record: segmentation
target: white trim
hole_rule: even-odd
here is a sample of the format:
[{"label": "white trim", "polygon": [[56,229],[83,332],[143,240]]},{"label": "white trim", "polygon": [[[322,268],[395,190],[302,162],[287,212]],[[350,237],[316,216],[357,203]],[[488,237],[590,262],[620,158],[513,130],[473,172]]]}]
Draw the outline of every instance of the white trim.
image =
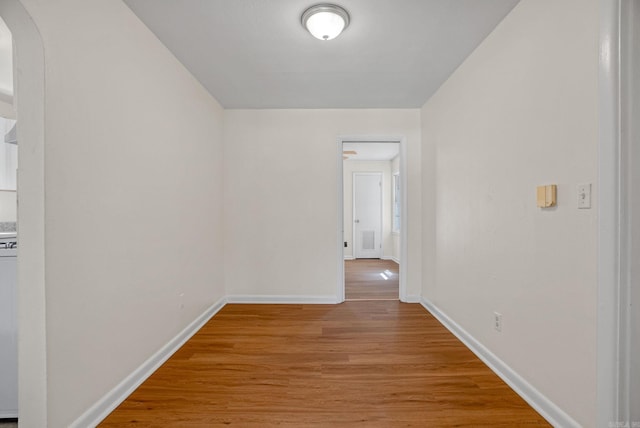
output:
[{"label": "white trim", "polygon": [[[338,246],[337,257],[338,280],[337,289],[338,303],[345,301],[344,266],[344,187],[343,152],[343,142],[398,142],[400,146],[400,167],[401,189],[407,189],[407,145],[406,136],[350,136],[338,136],[336,142],[337,149],[336,153],[338,177],[337,182],[337,193],[338,197],[337,212],[337,242]],[[409,302],[409,298],[406,293],[408,241],[407,202],[407,191],[401,191],[401,216],[400,249],[399,299],[403,302]]]},{"label": "white trim", "polygon": [[410,301],[407,295],[408,259],[408,232],[409,228],[408,217],[408,175],[407,146],[406,137],[400,138],[400,174],[401,184],[400,182],[401,214],[400,245],[400,253],[399,295],[400,301],[409,303]]},{"label": "white trim", "polygon": [[639,23],[633,20],[633,7],[637,7],[636,0],[600,0],[599,98],[599,117],[598,188],[599,192],[598,235],[597,356],[597,426],[606,426],[611,423],[630,423],[632,404],[631,365],[634,361],[630,353],[634,338],[630,325],[631,296],[638,284],[631,266],[636,256],[633,252],[634,244],[631,236],[633,225],[637,220],[633,211],[637,189],[632,185],[636,168],[633,144],[637,126],[628,115],[639,104],[639,100],[632,99],[634,87],[631,78],[637,76],[636,66],[628,55],[631,47],[635,45]]},{"label": "white trim", "polygon": [[347,255],[344,255],[344,260],[355,260],[355,257]]},{"label": "white trim", "polygon": [[226,297],[227,303],[254,304],[334,304],[341,303],[337,296],[331,295],[260,295],[231,295]]},{"label": "white trim", "polygon": [[620,189],[620,78],[620,0],[600,0],[600,18],[598,107],[599,111],[598,180],[598,243],[597,330],[597,376],[596,380],[597,416],[596,426],[607,426],[611,422],[621,421],[620,402],[619,398],[621,394],[619,353],[620,349],[619,313],[620,283]]},{"label": "white trim", "polygon": [[[343,140],[340,138],[337,139],[337,153],[336,157],[337,163],[337,169],[338,177],[336,181],[337,183],[337,195],[338,199],[337,208],[337,242],[338,246],[337,257],[337,270],[338,276],[336,295],[338,298],[338,302],[340,303],[345,301],[345,295],[344,248],[344,181],[343,148]],[[356,254],[353,251],[353,242],[352,245],[352,254]]]},{"label": "white trim", "polygon": [[[398,229],[394,229],[395,221],[395,211],[396,189],[396,184],[399,180],[399,185],[401,185],[401,181],[400,172],[391,172],[391,203],[392,207],[391,220],[391,235],[399,236],[401,228],[402,228],[402,224],[398,225],[401,227]],[[402,189],[400,188],[398,193],[402,194]],[[399,208],[402,209],[402,206]]]},{"label": "white trim", "polygon": [[384,256],[380,258],[383,260],[389,260],[393,261],[397,264],[400,264],[400,260],[395,257],[391,256]]},{"label": "white trim", "polygon": [[211,306],[135,370],[124,379],[114,388],[99,400],[69,426],[72,428],[95,427],[105,418],[154,372],[165,362],[219,311],[225,306],[227,300],[223,297]]},{"label": "white trim", "polygon": [[640,253],[638,249],[640,242],[640,217],[638,208],[640,204],[640,188],[637,184],[640,180],[639,146],[637,145],[640,135],[640,123],[636,120],[640,107],[640,57],[636,48],[640,42],[640,2],[633,0],[624,0],[621,10],[621,34],[621,98],[621,137],[622,159],[627,160],[622,164],[622,209],[624,213],[620,237],[625,239],[621,252],[621,267],[626,275],[621,275],[621,296],[619,320],[621,327],[621,335],[620,358],[622,365],[620,372],[621,383],[620,394],[622,412],[619,421],[640,422],[640,412],[637,406],[640,395],[640,357],[637,353],[640,347],[640,323],[638,318],[640,314],[640,277],[637,260]]},{"label": "white trim", "polygon": [[562,427],[567,428],[574,427],[579,428],[580,424],[573,419],[522,377],[477,340],[469,333],[427,299],[422,298],[420,304],[437,319],[481,360],[551,424],[555,427]]},{"label": "white trim", "polygon": [[43,43],[38,28],[20,0],[0,0],[0,14],[12,33],[15,51],[14,60],[14,94],[17,108],[16,117],[21,123],[17,130],[18,146],[18,190],[19,207],[17,215],[18,232],[20,243],[17,262],[18,322],[18,381],[20,422],[21,426],[43,427],[47,425],[48,407],[46,301],[45,272],[45,121],[45,59]]}]

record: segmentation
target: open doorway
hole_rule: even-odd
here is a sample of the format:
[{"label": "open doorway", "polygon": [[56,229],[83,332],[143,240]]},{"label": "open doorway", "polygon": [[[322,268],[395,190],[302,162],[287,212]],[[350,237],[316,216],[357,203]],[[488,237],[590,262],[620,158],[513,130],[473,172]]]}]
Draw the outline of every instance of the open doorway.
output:
[{"label": "open doorway", "polygon": [[11,39],[13,79],[9,80],[13,93],[10,110],[14,112],[17,122],[14,139],[17,143],[11,150],[17,149],[17,191],[10,193],[9,199],[15,199],[18,206],[16,214],[16,232],[19,242],[17,252],[17,278],[18,372],[19,416],[21,426],[47,426],[47,400],[46,319],[45,315],[44,234],[44,176],[44,52],[40,34],[29,14],[19,0],[3,0],[0,4],[0,15],[10,32]]},{"label": "open doorway", "polygon": [[16,144],[15,123],[16,115],[14,107],[13,62],[13,45],[11,33],[3,20],[0,17],[0,332],[0,403],[0,422],[17,422],[18,412],[18,355],[17,272],[17,160],[18,152]]},{"label": "open doorway", "polygon": [[402,138],[344,138],[339,140],[340,174],[341,245],[342,283],[339,291],[344,300],[403,300],[403,231],[402,225],[404,198],[402,190],[404,177],[402,152],[403,148]]}]

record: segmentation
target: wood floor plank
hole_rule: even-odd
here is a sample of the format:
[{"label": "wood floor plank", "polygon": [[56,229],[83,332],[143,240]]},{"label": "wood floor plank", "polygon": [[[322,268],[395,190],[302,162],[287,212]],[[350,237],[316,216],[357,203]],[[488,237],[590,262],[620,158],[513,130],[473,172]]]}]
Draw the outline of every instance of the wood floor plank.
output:
[{"label": "wood floor plank", "polygon": [[549,426],[541,417],[420,305],[388,301],[354,301],[336,305],[227,305],[106,419],[100,427],[210,427],[221,426],[256,427],[400,427],[500,427]]},{"label": "wood floor plank", "polygon": [[398,264],[391,260],[368,259],[345,260],[345,298],[348,300],[382,300],[389,299],[393,300],[399,298],[399,268]]}]

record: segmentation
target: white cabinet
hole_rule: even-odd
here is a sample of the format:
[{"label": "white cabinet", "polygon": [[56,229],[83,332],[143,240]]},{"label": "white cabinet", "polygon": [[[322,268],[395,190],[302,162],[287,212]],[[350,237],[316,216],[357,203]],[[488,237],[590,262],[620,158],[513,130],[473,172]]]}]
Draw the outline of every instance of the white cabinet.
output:
[{"label": "white cabinet", "polygon": [[18,386],[17,373],[18,369],[17,352],[17,319],[16,256],[7,257],[0,254],[0,418],[18,418]]}]

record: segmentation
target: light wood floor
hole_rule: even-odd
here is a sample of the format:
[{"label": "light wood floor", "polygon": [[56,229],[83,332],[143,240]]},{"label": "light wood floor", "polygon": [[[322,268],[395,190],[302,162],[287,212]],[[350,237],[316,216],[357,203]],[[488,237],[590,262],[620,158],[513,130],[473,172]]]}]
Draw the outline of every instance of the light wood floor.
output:
[{"label": "light wood floor", "polygon": [[390,260],[368,259],[345,260],[345,298],[348,300],[364,300],[399,299],[399,268],[398,264]]},{"label": "light wood floor", "polygon": [[549,426],[545,421],[421,306],[393,301],[354,301],[336,305],[227,305],[102,423],[101,427],[213,427],[217,426],[260,427],[514,427]]}]

